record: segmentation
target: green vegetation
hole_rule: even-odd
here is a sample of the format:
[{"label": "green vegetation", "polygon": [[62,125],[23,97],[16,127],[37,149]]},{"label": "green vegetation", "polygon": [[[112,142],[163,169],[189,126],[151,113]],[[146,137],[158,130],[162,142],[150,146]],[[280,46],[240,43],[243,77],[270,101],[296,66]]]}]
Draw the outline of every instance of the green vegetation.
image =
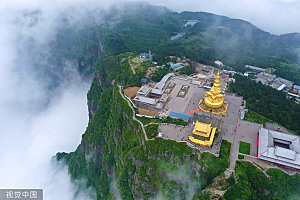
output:
[{"label": "green vegetation", "polygon": [[243,162],[237,161],[235,169],[236,174],[238,183],[228,190],[224,195],[223,199],[232,200],[244,200],[248,199],[263,200],[267,200],[276,199],[280,200],[291,199],[299,199],[300,193],[300,175],[298,174],[290,176],[280,170],[276,169],[268,169],[267,174],[271,176],[268,179],[263,172],[249,162],[241,161]]},{"label": "green vegetation", "polygon": [[[244,66],[247,64],[265,68],[272,68],[276,69],[275,74],[279,76],[293,81],[297,84],[300,84],[300,69],[298,61],[299,35],[295,33],[291,34],[275,35],[262,31],[246,21],[234,19],[203,12],[184,12],[180,13],[172,12],[164,8],[143,4],[132,3],[126,6],[127,13],[121,9],[115,8],[101,17],[109,23],[101,24],[98,23],[98,17],[88,19],[90,23],[81,23],[85,25],[79,30],[75,28],[67,22],[63,23],[54,41],[49,44],[51,51],[50,62],[55,65],[60,66],[62,60],[74,60],[77,65],[78,70],[84,75],[88,77],[92,76],[95,70],[95,62],[101,58],[112,56],[127,52],[147,52],[150,50],[155,54],[154,59],[160,64],[167,64],[167,57],[171,55],[190,58],[201,63],[213,65],[215,60],[220,60],[226,65],[238,71],[245,71]],[[193,26],[184,27],[185,22],[192,19],[200,21]],[[171,41],[169,37],[179,32],[185,34],[181,38]]]},{"label": "green vegetation", "polygon": [[178,74],[185,75],[189,75],[193,73],[192,69],[190,68],[192,67],[185,67],[178,71],[180,73]]},{"label": "green vegetation", "polygon": [[[155,54],[154,59],[160,64],[167,64],[167,57],[171,55],[181,57],[187,57],[195,61],[210,65],[214,65],[214,60],[221,60],[225,65],[229,66],[238,71],[245,71],[244,65],[248,64],[266,68],[272,68],[276,69],[275,74],[300,84],[300,70],[297,51],[299,47],[299,37],[295,34],[291,34],[276,36],[261,30],[249,23],[245,21],[224,17],[202,12],[187,12],[177,13],[159,9],[154,6],[148,6],[132,5],[128,10],[134,9],[134,12],[127,11],[129,14],[123,14],[114,9],[114,16],[120,19],[114,28],[101,27],[99,30],[103,40],[106,54],[113,55],[129,51],[144,52],[151,50]],[[183,27],[184,24],[188,19],[199,20],[199,22],[193,26]],[[184,34],[184,36],[175,40],[170,40],[170,36],[180,32]],[[145,13],[149,13],[151,9],[151,15]]]},{"label": "green vegetation", "polygon": [[133,55],[133,53],[128,52],[116,56],[112,56],[101,59],[100,61],[96,63],[96,78],[100,79],[101,81],[101,85],[103,88],[107,88],[111,86],[111,83],[114,79],[116,84],[125,85],[137,84],[141,84],[140,81],[143,76],[144,78],[144,71],[142,70],[138,70],[136,74],[137,75],[134,75],[131,69],[128,61],[128,57]]},{"label": "green vegetation", "polygon": [[204,192],[202,195],[201,191],[198,196],[194,196],[193,199],[194,200],[200,200],[198,199],[203,200],[210,200],[211,198],[210,199],[210,194],[208,192]]},{"label": "green vegetation", "polygon": [[[236,82],[230,84],[230,90],[235,93],[243,97],[247,102],[247,108],[250,110],[255,112],[264,117],[274,121],[290,130],[294,131],[295,133],[300,134],[300,125],[299,121],[300,117],[300,105],[289,99],[286,99],[286,94],[282,92],[265,85],[258,83],[240,75],[235,76]],[[252,119],[261,119],[252,113]]]},{"label": "green vegetation", "polygon": [[277,123],[273,121],[253,111],[249,110],[248,109],[248,113],[245,116],[245,120],[251,121],[257,123],[263,124],[264,128],[266,126],[266,122],[275,123]]},{"label": "green vegetation", "polygon": [[[207,175],[208,184],[211,184],[214,178],[223,173],[229,165],[229,157],[231,145],[231,143],[223,139],[220,151],[220,155],[219,158],[217,158],[211,154],[206,152],[202,154],[202,157],[200,161],[202,161],[202,165],[206,168],[208,174]],[[201,190],[194,195],[193,200],[200,199],[209,199],[209,194],[205,193],[203,195]]]},{"label": "green vegetation", "polygon": [[[210,184],[213,178],[225,171],[229,164],[229,156],[231,144],[225,140],[222,141],[220,156],[217,157],[209,153],[203,153],[191,148],[185,143],[159,138],[152,140],[145,141],[144,137],[140,124],[132,119],[132,111],[125,100],[120,96],[118,86],[111,87],[111,80],[115,80],[115,83],[131,84],[135,82],[131,78],[132,72],[126,59],[130,53],[126,53],[115,57],[109,57],[102,60],[97,64],[97,69],[95,79],[89,93],[89,100],[96,104],[94,113],[90,120],[87,128],[82,137],[82,142],[75,151],[69,154],[63,153],[57,153],[57,159],[64,159],[68,164],[72,180],[83,178],[87,181],[87,186],[95,189],[97,195],[97,199],[112,199],[111,181],[116,180],[122,199],[147,199],[155,197],[161,193],[166,194],[166,198],[173,198],[174,194],[185,198],[190,199],[205,187]],[[147,125],[146,130],[149,137],[153,137],[157,132],[158,124]],[[161,123],[173,123],[182,125],[186,125],[185,121],[169,118],[165,118],[158,121]],[[174,178],[177,172],[181,172],[181,170],[186,170],[185,179],[181,178]],[[188,180],[193,180],[196,190],[191,190]],[[153,119],[143,118],[138,118],[148,123],[153,122]],[[167,173],[166,167],[161,164],[173,168]],[[127,74],[125,77],[123,73]]]},{"label": "green vegetation", "polygon": [[244,155],[239,154],[238,157],[238,159],[244,159]]},{"label": "green vegetation", "polygon": [[145,69],[147,69],[151,67],[152,67],[156,66],[152,63],[154,62],[148,61],[144,62],[143,62],[140,66]]},{"label": "green vegetation", "polygon": [[169,117],[168,117],[161,119],[152,118],[142,117],[136,116],[136,118],[140,120],[144,125],[151,123],[165,123],[178,125],[185,126],[187,125],[187,122],[183,121],[185,120],[180,119],[176,119]]},{"label": "green vegetation", "polygon": [[245,142],[242,142],[241,140],[239,148],[239,152],[245,154],[250,155],[250,144]]},{"label": "green vegetation", "polygon": [[204,166],[206,166],[208,171],[208,175],[209,183],[211,183],[214,177],[224,172],[229,165],[229,157],[231,145],[231,143],[223,139],[219,155],[220,155],[219,158],[217,158],[211,154],[206,152],[202,154],[202,157],[201,162],[202,162]]},{"label": "green vegetation", "polygon": [[226,178],[227,186],[226,188],[233,186],[235,183],[235,179],[233,173],[232,173],[230,177],[227,179]]},{"label": "green vegetation", "polygon": [[[115,84],[128,85],[132,84],[141,85],[140,80],[145,74],[145,70],[150,66],[147,62],[136,68],[136,75],[133,74],[127,59],[137,54],[125,52],[146,52],[150,49],[156,54],[154,58],[159,64],[166,64],[166,57],[171,55],[190,58],[201,63],[214,65],[214,60],[218,60],[238,71],[244,71],[244,64],[256,65],[260,67],[271,67],[276,69],[275,74],[300,84],[300,68],[298,64],[298,56],[295,50],[299,49],[299,40],[296,34],[277,36],[261,31],[247,22],[201,12],[170,12],[165,9],[147,5],[137,4],[132,4],[126,8],[126,12],[121,12],[117,8],[103,18],[111,19],[109,25],[94,25],[82,31],[73,31],[69,28],[64,29],[50,46],[54,51],[53,62],[59,66],[58,60],[67,60],[71,58],[77,58],[79,71],[86,76],[93,74],[95,65],[95,76],[88,95],[90,113],[91,113],[89,124],[82,138],[82,142],[75,151],[69,154],[63,153],[56,154],[58,159],[65,159],[69,166],[69,172],[73,180],[83,178],[87,181],[87,187],[91,186],[96,191],[97,199],[112,199],[110,184],[115,177],[122,199],[149,199],[157,195],[161,191],[166,193],[166,198],[173,198],[172,193],[181,196],[186,186],[184,182],[177,181],[168,177],[162,163],[177,168],[188,163],[191,170],[204,185],[198,186],[193,199],[208,199],[207,194],[201,195],[201,188],[210,184],[214,178],[223,172],[229,164],[230,143],[223,139],[219,158],[209,153],[200,153],[185,144],[159,138],[145,142],[140,125],[132,119],[132,112],[127,103],[122,99],[116,86],[112,87],[113,79]],[[297,198],[299,194],[299,175],[291,176],[277,170],[268,170],[269,179],[258,169],[248,162],[237,162],[236,169],[238,183],[225,193],[224,199],[280,199]],[[244,97],[250,110],[262,116],[275,121],[300,134],[299,113],[299,106],[292,101],[285,98],[285,94],[261,84],[257,84],[247,78],[236,76],[236,83],[230,84],[230,90]],[[151,122],[184,124],[185,122],[167,118],[160,120],[142,118],[144,125]],[[152,76],[153,81],[159,81],[163,75],[168,73],[169,69],[159,69]],[[197,24],[184,28],[183,24],[189,19],[200,20]],[[185,33],[183,37],[172,41],[168,39],[176,32]],[[100,62],[94,62],[101,57]]]},{"label": "green vegetation", "polygon": [[194,195],[194,191],[201,190],[205,184],[205,180],[200,177],[195,176],[193,170],[194,166],[188,163],[185,163],[180,165],[172,164],[163,161],[158,163],[158,165],[162,175],[161,180],[162,183],[160,184],[159,191],[160,191],[157,196],[157,199],[174,199],[178,198],[183,199],[192,199],[193,195]]},{"label": "green vegetation", "polygon": [[169,70],[164,68],[160,68],[156,70],[155,71],[151,76],[151,79],[155,82],[159,82],[163,77],[164,76],[172,71]]},{"label": "green vegetation", "polygon": [[151,124],[147,126],[146,125],[145,129],[148,139],[151,139],[157,136],[158,132],[158,124]]}]

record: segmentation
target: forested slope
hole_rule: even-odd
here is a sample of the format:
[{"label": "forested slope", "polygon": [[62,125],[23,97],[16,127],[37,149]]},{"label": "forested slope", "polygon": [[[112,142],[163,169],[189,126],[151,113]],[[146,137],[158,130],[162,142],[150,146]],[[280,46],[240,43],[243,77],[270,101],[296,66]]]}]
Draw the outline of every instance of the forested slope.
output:
[{"label": "forested slope", "polygon": [[[164,12],[155,12],[151,16],[138,13],[137,16],[133,15],[123,15],[122,19],[113,28],[102,27],[104,45],[106,50],[110,54],[116,54],[127,51],[146,52],[150,50],[156,54],[155,59],[160,63],[165,63],[165,57],[171,55],[184,56],[206,64],[212,64],[216,60],[220,60],[227,65],[239,71],[244,71],[245,64],[256,65],[263,68],[275,68],[277,75],[300,84],[300,67],[298,61],[298,50],[300,46],[300,34],[295,33],[277,36],[263,31],[259,29],[250,23],[245,21],[202,12],[185,12],[179,13],[166,11]],[[192,26],[184,26],[187,20],[196,20],[199,22]],[[181,32],[184,36],[174,40],[170,40],[171,36]]]},{"label": "forested slope", "polygon": [[[275,36],[260,30],[249,23],[241,20],[235,20],[211,14],[186,12],[180,13],[171,12],[161,7],[140,4],[136,7],[130,5],[126,11],[116,9],[105,14],[104,18],[110,19],[105,23],[99,24],[92,24],[89,29],[72,33],[64,45],[54,43],[54,49],[60,47],[64,55],[60,60],[61,63],[66,58],[77,57],[78,68],[82,73],[92,75],[95,68],[95,76],[88,95],[88,99],[90,119],[88,127],[83,136],[81,143],[75,151],[69,154],[63,153],[56,154],[58,159],[64,159],[69,166],[69,172],[74,180],[82,178],[86,179],[88,186],[92,186],[96,192],[98,199],[113,199],[113,189],[111,184],[116,182],[122,199],[148,199],[154,197],[166,199],[173,199],[177,197],[184,199],[190,199],[208,185],[219,174],[227,168],[230,148],[230,143],[223,141],[219,159],[208,152],[201,154],[182,143],[158,139],[151,141],[145,141],[140,125],[132,119],[132,112],[126,101],[121,98],[117,85],[139,84],[143,73],[133,75],[127,59],[133,53],[124,53],[130,51],[141,52],[151,50],[155,55],[155,60],[161,63],[166,63],[165,57],[170,55],[183,56],[208,64],[218,59],[237,70],[243,71],[243,65],[248,64],[257,65],[264,68],[273,67],[277,69],[276,73],[283,77],[299,83],[300,75],[295,50],[300,47],[297,34]],[[297,123],[298,116],[297,109],[290,116],[287,110],[294,106],[284,100],[281,94],[274,94],[286,104],[269,98],[273,90],[259,96],[262,92],[255,94],[253,92],[265,90],[264,86],[247,83],[245,88],[237,88],[246,99],[253,110],[269,117],[295,131],[299,130]],[[245,198],[251,199],[247,191],[257,191],[256,185],[245,183],[247,192]],[[200,21],[193,26],[184,27],[185,22],[190,19]],[[168,39],[177,33],[184,33],[184,37],[174,40]],[[262,107],[247,94],[257,97],[259,102],[264,102]],[[75,49],[78,44],[82,48],[77,55]],[[282,114],[278,114],[282,104],[285,110]],[[273,180],[273,186],[279,187],[280,183]],[[175,174],[184,174],[184,178],[178,178]],[[68,47],[72,47],[72,51],[67,51]],[[65,40],[62,34],[60,41]],[[132,12],[138,8],[138,13]],[[191,191],[191,183],[194,189]]]},{"label": "forested slope", "polygon": [[229,91],[236,93],[244,98],[247,104],[247,108],[260,114],[280,124],[288,129],[293,131],[299,135],[300,135],[300,105],[296,103],[292,99],[287,99],[285,93],[272,88],[261,83],[257,83],[249,78],[236,75],[235,78],[236,79],[235,83],[232,82],[229,87]]},{"label": "forested slope", "polygon": [[262,172],[256,167],[249,162],[240,162],[238,161],[235,168],[238,183],[226,192],[222,200],[245,200],[249,199],[262,200],[269,200],[273,199],[282,200],[294,200],[299,199],[300,195],[300,177],[298,174],[290,176],[283,172],[279,170],[275,169],[268,169],[266,173],[270,176],[269,178]]},{"label": "forested slope", "polygon": [[[54,79],[67,74],[65,69],[71,65],[76,67],[85,78],[92,78],[96,61],[104,57],[116,55],[130,51],[137,52],[147,52],[151,50],[155,55],[154,59],[161,64],[166,62],[165,57],[171,55],[187,57],[205,64],[213,64],[214,60],[219,60],[236,70],[243,71],[246,64],[267,68],[271,67],[276,69],[275,74],[300,84],[300,71],[298,54],[300,46],[300,34],[296,33],[286,34],[277,36],[263,31],[246,21],[225,17],[203,12],[172,12],[164,7],[155,6],[144,3],[129,3],[120,8],[115,7],[103,12],[95,9],[80,21],[74,24],[72,20],[63,15],[57,28],[58,30],[54,38],[47,45],[47,51],[40,46],[38,52],[32,51],[35,44],[30,44],[27,52],[36,58],[36,70],[52,74]],[[170,37],[180,32],[185,35],[175,40],[170,40]],[[194,26],[184,26],[188,20],[198,20]],[[45,60],[53,67],[48,69],[45,65]],[[25,62],[21,58],[20,62]]]},{"label": "forested slope", "polygon": [[[75,151],[69,154],[61,153],[57,154],[57,158],[65,160],[69,166],[69,172],[74,180],[82,178],[87,179],[87,185],[93,187],[97,194],[97,199],[108,199],[113,198],[113,192],[110,185],[115,180],[117,183],[122,199],[146,199],[153,197],[161,196],[165,199],[173,199],[176,197],[183,199],[190,199],[208,184],[228,167],[229,161],[230,142],[223,140],[219,158],[209,153],[201,153],[189,147],[184,143],[179,143],[161,139],[146,141],[138,123],[132,119],[132,111],[126,102],[119,93],[119,88],[116,86],[103,89],[96,84],[89,94],[90,99],[98,104],[90,121],[87,129],[83,135],[81,143]],[[128,65],[125,65],[128,54],[123,54],[116,57],[108,58],[99,62],[98,65],[110,63],[111,74],[118,84],[129,82],[119,77],[126,78],[119,73],[123,67],[126,72],[132,73]],[[118,70],[113,74],[113,68]]]}]

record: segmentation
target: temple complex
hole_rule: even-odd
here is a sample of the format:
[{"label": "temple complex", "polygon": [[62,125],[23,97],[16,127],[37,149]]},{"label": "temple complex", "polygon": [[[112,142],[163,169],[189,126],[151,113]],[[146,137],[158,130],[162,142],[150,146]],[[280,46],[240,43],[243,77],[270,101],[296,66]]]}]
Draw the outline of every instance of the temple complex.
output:
[{"label": "temple complex", "polygon": [[196,121],[196,124],[194,121],[193,123],[195,126],[192,133],[193,133],[193,136],[189,136],[189,140],[196,144],[198,144],[202,146],[211,146],[215,137],[216,129],[215,127],[211,127],[211,124],[207,124]]},{"label": "temple complex", "polygon": [[206,112],[211,112],[215,114],[221,114],[226,115],[227,107],[228,106],[226,102],[224,100],[224,96],[225,95],[221,94],[220,85],[220,77],[219,72],[217,73],[216,79],[212,87],[209,92],[206,93],[205,98],[200,100],[199,105],[198,104],[199,108],[200,109]]}]

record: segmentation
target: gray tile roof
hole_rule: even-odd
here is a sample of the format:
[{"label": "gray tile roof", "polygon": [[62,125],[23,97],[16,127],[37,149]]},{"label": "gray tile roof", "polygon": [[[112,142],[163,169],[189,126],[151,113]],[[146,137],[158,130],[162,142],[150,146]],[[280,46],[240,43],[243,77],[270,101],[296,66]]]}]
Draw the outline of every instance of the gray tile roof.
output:
[{"label": "gray tile roof", "polygon": [[[262,127],[259,131],[258,154],[258,158],[276,163],[283,165],[284,165],[298,169],[300,169],[300,137],[295,135],[284,133],[266,129]],[[285,148],[278,146],[274,146],[274,141],[282,141],[283,144],[288,144],[289,148]]]},{"label": "gray tile roof", "polygon": [[169,78],[173,76],[175,74],[173,73],[169,73],[165,75],[161,80],[161,81],[156,84],[155,89],[160,89],[161,91],[164,87]]}]

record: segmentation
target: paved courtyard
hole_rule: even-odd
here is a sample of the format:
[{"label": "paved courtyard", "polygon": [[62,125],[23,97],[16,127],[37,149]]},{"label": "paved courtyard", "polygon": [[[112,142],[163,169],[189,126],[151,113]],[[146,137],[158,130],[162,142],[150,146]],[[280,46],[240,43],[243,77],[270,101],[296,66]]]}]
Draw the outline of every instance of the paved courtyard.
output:
[{"label": "paved courtyard", "polygon": [[[182,126],[170,124],[160,124],[159,127],[159,132],[163,133],[163,138],[168,139],[170,139],[178,141],[188,141],[188,136],[192,136],[192,131],[194,127],[195,126],[191,123],[190,123],[186,126]],[[201,151],[207,151],[211,152],[215,154],[218,154],[220,148],[221,142],[222,139],[220,135],[216,135],[214,143],[212,147],[205,147],[198,145],[193,145],[196,147]]]},{"label": "paved courtyard", "polygon": [[[198,109],[198,104],[200,100],[201,99],[205,97],[205,94],[210,90],[205,88],[204,88],[192,83],[191,79],[177,77],[173,77],[166,83],[166,87],[171,83],[175,83],[175,87],[173,88],[171,92],[167,103],[162,113],[167,113],[172,110],[174,111],[181,112],[185,113],[193,110]],[[184,98],[183,97],[179,97],[178,94],[181,89],[184,85],[188,86],[189,88]],[[224,80],[222,77],[220,79],[222,92],[223,91],[224,91],[226,87],[228,79],[226,76]]]},{"label": "paved courtyard", "polygon": [[163,133],[163,137],[168,139],[172,139],[178,141],[184,141],[188,140],[188,136],[192,135],[193,125],[194,124],[190,123],[186,126],[182,126],[170,124],[160,124],[159,127],[159,132]]},{"label": "paved courtyard", "polygon": [[[183,112],[185,113],[189,104],[190,104],[192,98],[194,98],[195,94],[200,93],[201,93],[203,97],[205,95],[205,91],[203,90],[202,92],[202,88],[199,88],[199,86],[191,83],[191,80],[189,80],[177,77],[173,77],[167,82],[166,86],[167,85],[170,83],[174,83],[176,84],[170,94],[167,105],[166,105],[164,110],[167,112],[171,111]],[[181,89],[183,85],[189,86],[189,88],[185,96],[186,97],[179,97],[178,94]]]},{"label": "paved courtyard", "polygon": [[[287,169],[276,165],[270,162],[264,161],[256,158],[257,150],[256,141],[258,132],[262,125],[252,122],[240,119],[241,111],[245,109],[244,101],[241,97],[234,94],[225,94],[224,97],[228,105],[228,108],[225,116],[204,112],[200,110],[193,113],[187,126],[181,126],[169,124],[159,124],[159,132],[163,133],[163,138],[178,141],[184,141],[188,142],[188,137],[192,135],[192,131],[194,127],[193,123],[196,119],[205,123],[209,123],[210,119],[212,123],[219,120],[221,125],[217,128],[221,128],[221,132],[217,134],[212,147],[205,147],[195,144],[191,145],[197,148],[202,152],[207,151],[218,155],[220,148],[222,139],[226,139],[227,141],[231,142],[230,163],[228,170],[233,172],[235,167],[236,161],[238,158],[240,142],[242,141],[250,144],[250,155],[245,155],[245,159],[254,163],[260,166],[265,170],[269,168],[278,168],[290,174],[295,173],[293,170]],[[209,89],[199,87],[198,85],[192,84],[191,80],[175,77],[173,77],[168,81],[167,86],[170,82],[176,84],[171,93],[168,101],[164,110],[165,114],[172,110],[174,111],[186,113],[198,109],[198,104],[200,99],[204,98]],[[266,128],[278,131],[289,132],[285,129],[275,124],[267,123]],[[179,92],[184,85],[188,86],[188,90],[184,97],[178,97]],[[227,76],[226,79],[221,79],[221,85],[222,91],[225,91],[227,84],[225,86],[224,81],[227,81]],[[202,120],[200,119],[208,119],[208,121]]]},{"label": "paved courtyard", "polygon": [[[159,125],[159,132],[163,133],[163,138],[179,141],[188,141],[188,137],[192,135],[193,126],[192,121],[197,118],[196,115],[201,118],[208,118],[222,120],[221,132],[216,137],[212,147],[203,147],[199,145],[194,145],[202,151],[209,151],[213,153],[218,154],[222,139],[225,139],[232,143],[230,157],[230,163],[229,170],[233,172],[236,161],[238,158],[240,141],[250,143],[250,155],[254,157],[257,153],[256,139],[258,131],[261,126],[262,125],[240,119],[241,112],[245,107],[242,97],[231,94],[225,94],[224,98],[228,105],[228,108],[225,116],[205,112],[201,110],[191,114],[191,119],[188,125],[184,127],[183,126],[163,124]],[[191,80],[176,77],[172,77],[167,83],[167,86],[170,82],[176,84],[172,91],[171,91],[169,99],[165,107],[164,112],[167,113],[171,110],[184,113],[198,109],[198,104],[200,99],[204,98],[209,89],[199,87],[199,86],[191,83]],[[189,88],[184,98],[177,96],[183,85],[189,86]],[[226,88],[224,83],[227,79],[220,78],[221,84],[224,90]]]},{"label": "paved courtyard", "polygon": [[246,142],[250,144],[250,154],[251,156],[255,156],[257,154],[257,150],[256,141],[259,130],[262,125],[260,124],[255,123],[243,120],[239,120],[238,125],[236,137],[236,140],[239,144],[240,142],[241,141]]},{"label": "paved courtyard", "polygon": [[[232,151],[235,152],[232,158],[233,163],[232,168],[235,164],[235,160],[237,159],[239,145],[238,142],[235,143],[235,136],[237,132],[238,124],[240,117],[241,110],[244,109],[242,97],[237,96],[233,94],[226,94],[224,98],[228,104],[228,108],[226,116],[213,114],[214,113],[208,113],[200,110],[193,114],[192,114],[191,119],[193,119],[195,115],[207,117],[207,118],[218,119],[222,121],[222,126],[221,133],[217,135],[217,136],[212,147],[202,147],[198,145],[200,149],[206,151],[210,151],[214,153],[218,153],[222,139],[225,139],[232,143]],[[170,82],[176,84],[171,93],[164,112],[175,111],[184,113],[198,109],[198,104],[200,99],[204,98],[209,89],[201,88],[197,85],[191,83],[191,80],[174,77],[168,81],[167,86]],[[159,125],[160,132],[163,133],[165,138],[172,139],[178,141],[183,141],[188,140],[188,136],[191,136],[194,125],[193,125],[191,120],[188,125],[184,127],[172,125]],[[184,98],[176,96],[184,84],[190,87],[187,93]],[[221,76],[220,80],[221,82],[221,87],[225,88],[227,77],[224,80]],[[237,136],[237,142],[241,140]]]}]

